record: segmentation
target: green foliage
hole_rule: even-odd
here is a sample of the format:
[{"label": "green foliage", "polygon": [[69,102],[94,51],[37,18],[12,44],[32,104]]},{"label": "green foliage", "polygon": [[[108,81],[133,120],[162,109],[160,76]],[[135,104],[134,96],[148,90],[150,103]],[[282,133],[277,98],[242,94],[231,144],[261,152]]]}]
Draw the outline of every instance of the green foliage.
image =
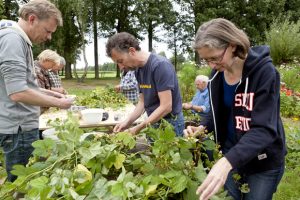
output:
[{"label": "green foliage", "polygon": [[195,79],[197,75],[205,75],[209,77],[210,77],[211,70],[209,67],[205,66],[201,66],[200,68],[193,62],[185,62],[187,63],[183,63],[181,69],[178,74],[179,80],[179,84],[183,101],[184,102],[190,102],[195,93],[196,89],[195,84]]},{"label": "green foliage", "polygon": [[123,107],[127,104],[129,103],[125,96],[120,93],[115,92],[114,88],[110,86],[109,86],[105,88],[98,88],[92,91],[88,94],[84,96],[78,98],[77,102],[80,105],[86,106],[92,108],[107,108],[105,107],[118,108]]},{"label": "green foliage", "polygon": [[11,1],[3,0],[1,1],[0,2],[0,19],[6,19],[16,21],[18,20],[17,14],[19,9],[19,5],[17,1]]},{"label": "green foliage", "polygon": [[280,96],[280,109],[282,116],[287,117],[300,117],[300,104],[299,97],[293,96],[288,96],[284,93],[281,93]]},{"label": "green foliage", "polygon": [[4,19],[5,18],[4,13],[4,6],[3,1],[0,1],[0,19]]},{"label": "green foliage", "polygon": [[116,69],[116,64],[114,63],[108,62],[110,63],[103,63],[105,64],[101,65],[100,70],[105,71],[115,71]]},{"label": "green foliage", "polygon": [[[154,144],[142,151],[132,151],[135,144],[135,137],[128,133],[123,132],[118,134],[104,134],[83,140],[79,139],[82,133],[78,126],[78,121],[70,115],[68,119],[62,122],[54,122],[53,125],[58,133],[60,140],[55,142],[48,139],[34,142],[33,145],[35,149],[32,158],[27,166],[15,166],[13,172],[18,177],[16,181],[12,183],[6,183],[1,187],[0,194],[0,199],[6,199],[16,192],[21,192],[25,194],[25,199],[91,199],[113,199],[117,200],[128,199],[186,199],[191,200],[200,198],[195,193],[197,186],[202,182],[206,175],[205,169],[202,166],[199,154],[192,154],[191,149],[198,153],[202,145],[198,140],[193,138],[187,139],[176,137],[171,124],[164,123],[160,129],[149,128],[144,130],[145,134],[152,138]],[[220,199],[225,197],[225,193],[221,192],[213,198]]]},{"label": "green foliage", "polygon": [[[175,57],[176,56],[172,56],[170,59],[176,70],[177,71],[181,70],[182,66],[182,65],[185,61],[185,58],[183,54],[179,54]],[[175,60],[176,58],[176,62]]]},{"label": "green foliage", "polygon": [[286,156],[286,167],[284,175],[278,187],[277,191],[274,196],[274,200],[297,199],[299,199],[300,195],[300,179],[294,177],[299,177],[300,175],[300,130],[299,126],[291,126],[290,124],[286,124],[285,127],[288,152]]},{"label": "green foliage", "polygon": [[184,63],[180,72],[179,73],[179,84],[181,92],[183,102],[190,102],[195,93],[195,89],[196,90],[194,82],[197,75],[197,69],[193,63]]},{"label": "green foliage", "polygon": [[286,134],[288,153],[286,159],[286,164],[289,170],[290,169],[295,169],[300,166],[300,127],[286,126],[285,127]]},{"label": "green foliage", "polygon": [[[300,65],[298,64],[286,64],[288,65],[284,65],[280,66],[279,70],[281,77],[282,82],[284,82],[287,88],[292,90],[295,91],[299,91],[300,93]],[[299,35],[300,37],[300,34]]]},{"label": "green foliage", "polygon": [[286,63],[292,61],[296,58],[300,59],[300,20],[296,23],[292,22],[289,21],[289,17],[284,16],[286,17],[282,20],[281,16],[275,20],[274,21],[271,25],[269,30],[265,33],[266,35],[266,42],[269,46],[270,44],[271,56],[272,58],[274,63],[277,64]]},{"label": "green foliage", "polygon": [[288,170],[286,170],[284,175],[277,189],[277,192],[274,194],[273,199],[276,200],[288,200],[286,199],[293,200],[298,200],[300,196],[300,187],[299,189],[300,183],[300,179],[298,178],[296,178],[300,176],[300,167],[296,168],[298,169]]},{"label": "green foliage", "polygon": [[137,3],[136,4],[135,13],[140,25],[141,28],[147,32],[149,44],[148,49],[151,52],[153,49],[152,44],[153,40],[157,40],[159,41],[158,37],[154,34],[156,34],[156,29],[160,26],[164,25],[165,24],[172,24],[176,16],[174,10],[172,3],[170,0],[140,0],[135,2]]}]

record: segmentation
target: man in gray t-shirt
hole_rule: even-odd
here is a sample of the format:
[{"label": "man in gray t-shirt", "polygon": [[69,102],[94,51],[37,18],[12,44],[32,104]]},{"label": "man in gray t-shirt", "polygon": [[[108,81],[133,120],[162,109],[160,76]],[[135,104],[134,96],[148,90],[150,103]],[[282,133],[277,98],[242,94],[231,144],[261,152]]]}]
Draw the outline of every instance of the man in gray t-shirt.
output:
[{"label": "man in gray t-shirt", "polygon": [[8,181],[14,181],[17,177],[11,174],[12,167],[16,164],[26,164],[33,150],[31,143],[35,141],[39,138],[39,124],[40,106],[49,107],[69,108],[73,102],[70,99],[62,98],[64,96],[50,91],[38,89],[34,67],[33,58],[31,47],[32,43],[41,43],[51,39],[51,35],[56,29],[58,25],[62,25],[62,20],[60,11],[53,4],[46,0],[37,0],[31,1],[21,7],[19,11],[20,18],[18,22],[7,20],[0,20],[0,112],[0,145],[3,149],[5,157],[7,174],[8,174]]},{"label": "man in gray t-shirt", "polygon": [[184,121],[182,113],[182,103],[176,73],[172,64],[165,58],[153,53],[142,51],[136,38],[130,34],[125,32],[124,32],[113,35],[108,41],[106,45],[106,49],[107,55],[111,57],[114,62],[122,69],[131,70],[136,70],[136,77],[139,85],[140,93],[138,104],[135,109],[126,120],[115,126],[114,131],[117,132],[125,130],[146,110],[148,117],[145,121],[129,129],[132,134],[135,134],[148,125],[157,123],[163,118],[172,124],[177,135],[181,137],[184,126]]}]

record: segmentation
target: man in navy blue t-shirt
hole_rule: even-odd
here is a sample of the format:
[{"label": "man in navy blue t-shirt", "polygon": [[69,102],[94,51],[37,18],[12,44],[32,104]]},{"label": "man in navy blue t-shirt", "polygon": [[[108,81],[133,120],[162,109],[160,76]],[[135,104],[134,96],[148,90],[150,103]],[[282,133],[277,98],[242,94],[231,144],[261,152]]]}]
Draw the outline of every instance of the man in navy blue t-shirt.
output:
[{"label": "man in navy blue t-shirt", "polygon": [[136,70],[136,77],[139,85],[140,93],[139,100],[134,111],[130,115],[127,119],[114,127],[114,131],[117,132],[125,130],[146,110],[148,117],[145,121],[129,129],[132,134],[135,134],[150,124],[154,124],[164,118],[173,125],[177,136],[181,136],[184,128],[184,121],[182,111],[182,102],[177,79],[176,73],[173,66],[168,59],[153,53],[142,51],[136,38],[130,34],[125,32],[115,34],[109,39],[106,45],[106,50],[107,54],[121,69],[132,70]]}]

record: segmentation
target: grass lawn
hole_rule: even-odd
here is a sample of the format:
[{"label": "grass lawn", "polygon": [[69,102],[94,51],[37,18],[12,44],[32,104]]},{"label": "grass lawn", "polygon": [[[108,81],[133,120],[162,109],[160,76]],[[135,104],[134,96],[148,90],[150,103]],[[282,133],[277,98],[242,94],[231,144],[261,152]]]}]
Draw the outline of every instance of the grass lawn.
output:
[{"label": "grass lawn", "polygon": [[[100,79],[105,78],[115,78],[116,76],[116,71],[99,71],[99,75]],[[95,72],[93,71],[88,71],[87,73],[87,77],[85,78],[90,79],[96,78],[95,77]],[[79,76],[80,78],[83,74],[83,71],[77,71],[78,78]],[[61,76],[59,77],[63,78],[66,76]],[[74,73],[73,76],[75,79]]]},{"label": "grass lawn", "polygon": [[104,87],[108,85],[115,85],[119,84],[120,80],[119,78],[111,77],[105,77],[107,78],[93,79],[89,78],[84,80],[85,81],[81,83],[79,82],[75,79],[68,80],[64,79],[62,79],[62,83],[63,87],[67,90],[69,94],[74,94],[79,96],[89,92],[94,89],[98,87]]}]

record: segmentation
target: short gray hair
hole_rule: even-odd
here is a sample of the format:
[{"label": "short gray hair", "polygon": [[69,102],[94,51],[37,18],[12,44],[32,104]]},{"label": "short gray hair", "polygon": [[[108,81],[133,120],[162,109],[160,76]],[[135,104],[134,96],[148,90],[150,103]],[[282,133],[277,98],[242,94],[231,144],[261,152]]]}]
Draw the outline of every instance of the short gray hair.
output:
[{"label": "short gray hair", "polygon": [[39,20],[44,20],[52,18],[56,19],[57,25],[62,26],[63,22],[62,18],[61,13],[58,9],[54,4],[47,0],[30,0],[30,1],[22,6],[19,10],[19,15],[23,20],[27,21],[29,16],[29,15],[33,14],[37,16]]},{"label": "short gray hair", "polygon": [[195,82],[199,81],[207,83],[209,82],[209,78],[207,76],[203,75],[199,75],[195,78]]},{"label": "short gray hair", "polygon": [[59,65],[61,60],[60,56],[54,51],[49,49],[47,49],[43,51],[38,55],[38,60],[42,62],[43,61],[49,61],[53,62],[57,65]]},{"label": "short gray hair", "polygon": [[61,65],[65,66],[66,64],[65,58],[61,56],[60,57],[60,65]]}]

